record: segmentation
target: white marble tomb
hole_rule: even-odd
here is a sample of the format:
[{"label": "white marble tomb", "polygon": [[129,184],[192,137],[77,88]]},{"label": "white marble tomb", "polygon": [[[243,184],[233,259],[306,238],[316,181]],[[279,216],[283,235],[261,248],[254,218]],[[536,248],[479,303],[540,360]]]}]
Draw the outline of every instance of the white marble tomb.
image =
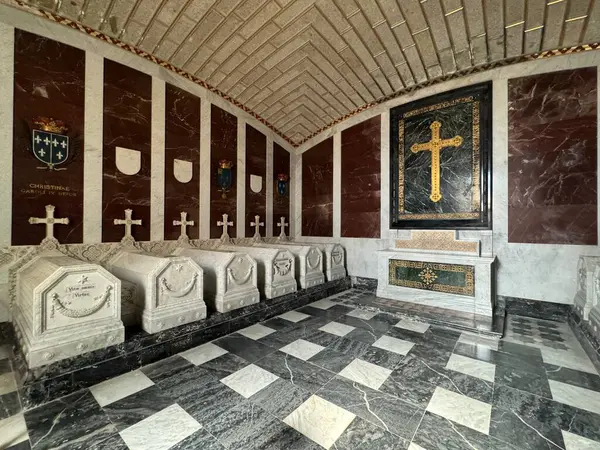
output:
[{"label": "white marble tomb", "polygon": [[[283,248],[290,251],[295,257],[296,261],[295,270],[296,278],[298,281],[299,287],[304,289],[324,283],[325,279],[323,272],[323,252],[315,246],[306,244],[304,245],[286,243]],[[253,244],[258,247],[279,248],[283,246],[278,244],[261,243]]]},{"label": "white marble tomb", "polygon": [[269,299],[277,297],[297,291],[297,283],[295,277],[295,260],[294,256],[290,251],[285,249],[248,246],[239,246],[225,243],[216,249],[221,250],[246,253],[256,260],[258,268],[258,285],[260,293]]},{"label": "white marble tomb", "polygon": [[212,309],[222,313],[260,302],[260,297],[258,286],[258,271],[257,262],[247,254],[239,252],[229,252],[205,250],[190,248],[179,248],[175,250],[174,255],[190,257],[204,270],[204,300]]},{"label": "white marble tomb", "polygon": [[578,280],[576,293],[574,299],[574,306],[576,310],[584,320],[588,320],[590,312],[595,303],[596,297],[595,285],[596,283],[595,271],[597,266],[600,262],[600,257],[582,255],[579,258],[577,272]]},{"label": "white marble tomb", "polygon": [[13,320],[17,336],[29,367],[33,368],[120,343],[124,342],[124,329],[121,319],[121,283],[117,278],[99,265],[85,262],[66,256],[56,250],[36,256],[16,272],[16,295]]},{"label": "white marble tomb", "polygon": [[[588,320],[591,327],[597,334],[600,330],[600,261],[596,261],[594,265],[594,269],[592,274],[588,274],[587,280],[592,279],[590,290],[591,291],[587,297],[587,301],[585,307],[590,309],[588,317],[583,320]],[[590,263],[589,259],[586,265]]]},{"label": "white marble tomb", "polygon": [[164,257],[141,251],[121,251],[110,260],[107,265],[108,270],[121,279],[136,284],[133,303],[137,306],[142,328],[149,333],[154,333],[202,319],[206,317],[206,306],[203,300],[203,270],[191,258],[184,256]]},{"label": "white marble tomb", "polygon": [[323,252],[324,258],[324,270],[327,281],[333,281],[339,279],[345,278],[347,274],[345,262],[346,258],[344,249],[340,244],[332,243],[306,243],[298,241],[293,241],[287,242],[283,241],[277,243],[284,245],[308,245],[315,246]]}]

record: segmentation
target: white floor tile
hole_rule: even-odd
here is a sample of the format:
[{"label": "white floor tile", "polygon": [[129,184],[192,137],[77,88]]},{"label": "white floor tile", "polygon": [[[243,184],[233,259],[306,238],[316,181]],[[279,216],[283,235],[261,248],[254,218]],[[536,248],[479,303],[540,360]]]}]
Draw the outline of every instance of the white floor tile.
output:
[{"label": "white floor tile", "polygon": [[4,374],[0,375],[0,395],[3,395],[12,392],[16,391],[17,389],[16,381],[14,372],[9,372]]},{"label": "white floor tile", "polygon": [[586,438],[563,430],[562,433],[565,446],[565,450],[600,450],[600,442],[592,440]]},{"label": "white floor tile", "polygon": [[392,371],[374,364],[359,359],[355,359],[338,374],[341,376],[369,387],[373,389],[378,389],[388,378]]},{"label": "white floor tile", "polygon": [[495,364],[490,363],[456,354],[452,354],[446,366],[447,369],[462,373],[468,375],[493,383],[495,376]]},{"label": "white floor tile", "polygon": [[90,391],[100,406],[103,407],[149,387],[154,385],[153,381],[139,370],[137,370],[121,375],[90,387]]},{"label": "white floor tile", "polygon": [[353,317],[365,320],[368,320],[374,317],[377,313],[377,312],[368,311],[360,309],[356,309],[346,314],[348,315],[347,316]]},{"label": "white floor tile", "polygon": [[22,413],[20,413],[1,420],[0,421],[0,448],[3,449],[27,440],[28,436],[27,426]]},{"label": "white floor tile", "polygon": [[458,340],[459,343],[470,344],[475,344],[479,346],[487,347],[493,350],[498,350],[499,340],[497,339],[493,339],[482,336],[479,336],[474,334],[463,332],[460,336]]},{"label": "white floor tile", "polygon": [[569,368],[594,374],[598,374],[594,366],[582,349],[580,352],[569,350],[564,350],[554,349],[542,346],[540,348],[543,360],[546,363]]},{"label": "white floor tile", "polygon": [[222,379],[220,381],[246,398],[250,397],[278,379],[279,377],[253,364],[252,364]]},{"label": "white floor tile", "polygon": [[600,392],[595,391],[561,382],[552,380],[548,380],[553,399],[556,401],[595,413],[600,415]]},{"label": "white floor tile", "polygon": [[322,299],[312,303],[308,306],[311,306],[320,309],[325,310],[329,309],[334,306],[338,304],[327,299]]},{"label": "white floor tile", "polygon": [[187,350],[179,354],[181,356],[186,359],[193,364],[198,366],[227,353],[227,351],[216,345],[212,343],[207,343],[197,347]]},{"label": "white floor tile", "polygon": [[411,443],[408,448],[408,450],[427,450],[425,449],[419,445],[411,442]]},{"label": "white floor tile", "polygon": [[277,317],[296,323],[308,318],[312,316],[306,314],[295,311],[289,311]]},{"label": "white floor tile", "polygon": [[313,395],[305,402],[284,419],[285,423],[306,436],[326,449],[329,449],[342,434],[354,419],[355,415],[315,395]]},{"label": "white floor tile", "polygon": [[420,333],[425,333],[428,329],[430,325],[428,323],[410,320],[406,319],[403,319],[394,326],[400,328]]},{"label": "white floor tile", "polygon": [[302,339],[299,339],[279,349],[283,352],[289,354],[305,361],[307,360],[321,351],[325,348],[319,345],[306,341]]},{"label": "white floor tile", "polygon": [[406,355],[411,349],[414,345],[414,343],[400,339],[385,335],[384,335],[376,341],[373,346],[395,353],[402,355]]},{"label": "white floor tile", "polygon": [[247,337],[254,340],[258,340],[275,332],[276,330],[273,329],[260,324],[255,324],[251,326],[236,332]]},{"label": "white floor tile", "polygon": [[143,420],[120,432],[121,436],[130,450],[167,450],[176,444],[189,436],[201,428],[200,424],[177,404],[174,404]]},{"label": "white floor tile", "polygon": [[340,323],[333,321],[318,329],[320,330],[337,336],[342,337],[349,333],[355,329],[355,327]]},{"label": "white floor tile", "polygon": [[439,387],[437,387],[427,407],[427,411],[431,412],[452,421],[488,435],[489,431],[492,405],[488,404],[460,394],[455,393]]}]

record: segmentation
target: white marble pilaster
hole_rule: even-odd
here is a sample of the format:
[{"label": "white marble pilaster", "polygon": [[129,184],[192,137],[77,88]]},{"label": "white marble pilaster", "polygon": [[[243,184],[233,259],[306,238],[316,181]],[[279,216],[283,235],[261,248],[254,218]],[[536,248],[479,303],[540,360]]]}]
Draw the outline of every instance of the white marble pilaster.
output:
[{"label": "white marble pilaster", "polygon": [[0,202],[3,206],[3,213],[0,217],[0,246],[7,246],[11,244],[12,200],[13,123],[14,55],[14,27],[0,23],[0,96],[1,100],[0,105],[0,140],[3,144],[0,150],[2,161],[5,169],[0,172]]},{"label": "white marble pilaster", "polygon": [[246,122],[238,118],[237,125],[237,165],[236,169],[237,199],[236,229],[237,237],[241,238],[245,237],[246,227],[250,224],[246,224],[245,215],[246,179]]},{"label": "white marble pilaster", "polygon": [[290,203],[290,225],[289,236],[293,236],[295,239],[301,237],[302,233],[302,154],[295,153],[290,155],[291,170],[290,185]]},{"label": "white marble pilaster", "polygon": [[152,79],[152,108],[151,131],[151,232],[151,240],[155,241],[164,239],[164,206],[165,178],[164,174],[165,156],[165,103],[166,85],[164,81],[154,77]]},{"label": "white marble pilaster", "polygon": [[266,237],[273,237],[273,186],[274,182],[273,177],[273,140],[271,137],[267,137],[266,158],[266,175],[265,179],[266,187],[266,201],[265,234]]},{"label": "white marble pilaster", "polygon": [[85,72],[84,146],[84,191],[83,195],[84,207],[83,243],[96,243],[101,242],[102,234],[102,186],[103,180],[102,169],[103,147],[103,67],[104,61],[102,57],[90,51],[86,51]]},{"label": "white marble pilaster", "polygon": [[380,200],[380,235],[382,239],[392,238],[392,233],[389,227],[390,200],[389,177],[390,153],[390,116],[389,109],[381,113],[381,128],[380,149],[381,153],[380,158],[380,169],[381,173],[380,184],[381,195]]},{"label": "white marble pilaster", "polygon": [[339,238],[341,235],[341,132],[339,131],[333,135],[333,238]]},{"label": "white marble pilaster", "polygon": [[199,197],[200,201],[199,222],[199,239],[210,239],[210,204],[211,172],[210,162],[211,154],[211,103],[206,100],[202,100],[201,107],[201,125],[200,148],[200,188]]}]

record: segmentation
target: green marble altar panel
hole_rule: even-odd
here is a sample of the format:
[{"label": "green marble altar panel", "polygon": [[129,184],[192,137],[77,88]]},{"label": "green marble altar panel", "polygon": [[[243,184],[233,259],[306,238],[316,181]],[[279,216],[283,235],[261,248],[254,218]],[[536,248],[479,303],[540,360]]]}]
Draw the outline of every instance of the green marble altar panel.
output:
[{"label": "green marble altar panel", "polygon": [[397,286],[469,296],[475,297],[474,266],[465,265],[433,263],[427,262],[391,259],[389,262],[389,284]]}]

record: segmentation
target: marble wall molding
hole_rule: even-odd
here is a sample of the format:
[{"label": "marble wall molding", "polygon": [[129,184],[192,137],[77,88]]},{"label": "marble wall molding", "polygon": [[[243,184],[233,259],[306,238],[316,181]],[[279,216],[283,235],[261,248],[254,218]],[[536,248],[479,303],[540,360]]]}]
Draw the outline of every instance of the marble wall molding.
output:
[{"label": "marble wall molding", "polygon": [[[0,104],[0,142],[7,143],[13,143],[13,101],[14,59],[15,31],[14,27],[0,22],[0,96],[3,100]],[[12,170],[5,170],[0,177],[0,202],[3,206],[3,213],[0,218],[0,246],[10,245],[12,224]],[[13,160],[13,150],[11,145],[3,145],[0,150],[3,163],[8,167],[12,168]]]},{"label": "marble wall molding", "polygon": [[165,81],[152,77],[152,103],[151,126],[151,157],[152,161],[151,170],[150,216],[151,221],[150,234],[150,240],[154,241],[164,239],[164,215],[165,193],[164,187],[165,181],[165,175],[164,171],[165,163],[165,104],[166,86]]},{"label": "marble wall molding", "polygon": [[273,140],[267,137],[266,152],[266,175],[265,180],[266,186],[266,212],[264,237],[273,237],[273,230],[274,222],[277,222],[277,218],[273,216],[273,185],[274,181],[273,172]]},{"label": "marble wall molding", "polygon": [[250,225],[246,223],[245,205],[246,205],[246,122],[238,119],[237,126],[237,163],[236,172],[237,194],[237,203],[236,207],[237,214],[235,226],[236,226],[236,235],[239,239],[245,237],[246,229]]}]

